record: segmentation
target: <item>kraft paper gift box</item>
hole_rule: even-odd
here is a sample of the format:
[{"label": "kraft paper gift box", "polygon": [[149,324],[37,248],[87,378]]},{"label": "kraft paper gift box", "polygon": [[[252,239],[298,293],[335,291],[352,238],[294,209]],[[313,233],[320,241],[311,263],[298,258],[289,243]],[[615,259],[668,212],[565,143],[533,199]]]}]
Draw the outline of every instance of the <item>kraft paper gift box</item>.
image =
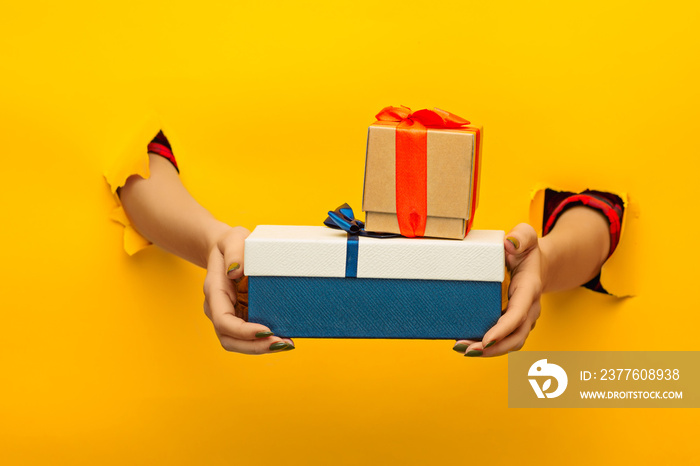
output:
[{"label": "kraft paper gift box", "polygon": [[366,214],[366,230],[396,233],[409,237],[419,236],[463,239],[470,229],[478,202],[479,167],[482,138],[481,127],[473,125],[460,117],[438,109],[412,112],[407,107],[387,107],[376,116],[378,120],[368,130],[364,185],[363,210]]},{"label": "kraft paper gift box", "polygon": [[464,240],[454,241],[423,238],[379,238],[351,236],[342,231],[318,226],[276,226],[264,225],[257,227],[245,241],[245,270],[248,277],[248,320],[266,325],[277,335],[286,337],[349,338],[479,339],[501,316],[501,284],[504,278],[504,231],[473,230]]}]

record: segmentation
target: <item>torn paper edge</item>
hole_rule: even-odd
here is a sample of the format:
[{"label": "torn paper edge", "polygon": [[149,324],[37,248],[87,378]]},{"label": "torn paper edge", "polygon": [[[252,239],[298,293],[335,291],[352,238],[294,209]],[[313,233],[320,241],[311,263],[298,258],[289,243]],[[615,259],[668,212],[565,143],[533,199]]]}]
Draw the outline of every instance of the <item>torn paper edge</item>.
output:
[{"label": "torn paper edge", "polygon": [[139,129],[131,134],[125,134],[121,141],[110,141],[110,145],[113,149],[103,170],[104,177],[109,186],[116,204],[110,215],[110,219],[124,226],[123,239],[123,246],[126,253],[130,256],[152,244],[135,229],[125,212],[117,191],[121,187],[125,185],[128,177],[136,175],[146,179],[150,177],[148,145],[160,130],[166,131],[159,119],[154,114],[144,118],[143,122],[135,127]]},{"label": "torn paper edge", "polygon": [[566,189],[540,183],[530,192],[530,222],[541,237],[542,230],[545,190],[579,192],[589,189],[612,193],[620,197],[623,201],[624,213],[622,221],[620,241],[616,249],[602,267],[600,280],[603,287],[610,295],[620,298],[632,297],[637,295],[636,285],[638,281],[636,276],[638,268],[635,263],[635,254],[638,231],[639,208],[630,198],[627,192],[615,189],[607,189],[596,186],[582,189]]}]

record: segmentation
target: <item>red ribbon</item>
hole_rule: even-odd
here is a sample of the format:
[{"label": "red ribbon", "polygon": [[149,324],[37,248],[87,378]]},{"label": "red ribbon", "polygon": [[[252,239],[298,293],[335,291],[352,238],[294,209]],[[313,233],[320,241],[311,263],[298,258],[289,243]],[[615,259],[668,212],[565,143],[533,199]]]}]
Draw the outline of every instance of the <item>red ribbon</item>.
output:
[{"label": "red ribbon", "polygon": [[[470,122],[449,112],[438,109],[432,110],[424,109],[413,112],[407,107],[385,107],[376,116],[377,120],[398,122],[396,134],[396,200],[397,216],[401,235],[408,237],[424,236],[427,217],[427,128],[453,129],[466,127]],[[471,228],[476,203],[477,179],[473,181],[472,206],[467,231]],[[478,151],[480,140],[480,130],[471,127],[466,129],[476,132],[476,147],[475,174],[478,174]]]}]

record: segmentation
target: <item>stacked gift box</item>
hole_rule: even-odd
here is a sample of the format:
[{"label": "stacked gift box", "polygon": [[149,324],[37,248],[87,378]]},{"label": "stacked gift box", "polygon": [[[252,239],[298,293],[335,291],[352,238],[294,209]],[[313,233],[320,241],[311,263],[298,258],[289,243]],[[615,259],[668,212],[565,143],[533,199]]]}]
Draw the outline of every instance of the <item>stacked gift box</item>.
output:
[{"label": "stacked gift box", "polygon": [[407,107],[387,107],[380,112],[368,131],[363,203],[367,225],[355,218],[351,208],[346,204],[331,212],[324,226],[258,226],[245,242],[245,268],[249,283],[249,319],[268,326],[277,335],[286,337],[369,338],[478,339],[497,321],[501,313],[501,286],[504,276],[504,231],[471,230],[477,205],[482,137],[482,129],[451,113],[436,109],[411,112]]}]

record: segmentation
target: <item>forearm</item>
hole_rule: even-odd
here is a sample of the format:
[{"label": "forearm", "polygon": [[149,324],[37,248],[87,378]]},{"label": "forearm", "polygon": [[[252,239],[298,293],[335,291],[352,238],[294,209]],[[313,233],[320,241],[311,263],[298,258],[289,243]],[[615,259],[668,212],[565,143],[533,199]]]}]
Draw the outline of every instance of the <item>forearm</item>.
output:
[{"label": "forearm", "polygon": [[539,245],[542,252],[542,262],[543,292],[558,291],[574,288],[587,282],[597,275],[608,256],[610,248],[610,239],[609,226],[605,217],[599,211],[583,206],[577,206],[566,211],[559,218],[555,226],[549,234],[539,239]]},{"label": "forearm", "polygon": [[176,170],[167,159],[150,153],[150,176],[147,180],[139,176],[131,176],[119,193],[125,212],[138,232],[156,245],[193,263],[206,268],[209,251],[216,243],[231,227],[217,220],[191,196],[182,184]]}]

